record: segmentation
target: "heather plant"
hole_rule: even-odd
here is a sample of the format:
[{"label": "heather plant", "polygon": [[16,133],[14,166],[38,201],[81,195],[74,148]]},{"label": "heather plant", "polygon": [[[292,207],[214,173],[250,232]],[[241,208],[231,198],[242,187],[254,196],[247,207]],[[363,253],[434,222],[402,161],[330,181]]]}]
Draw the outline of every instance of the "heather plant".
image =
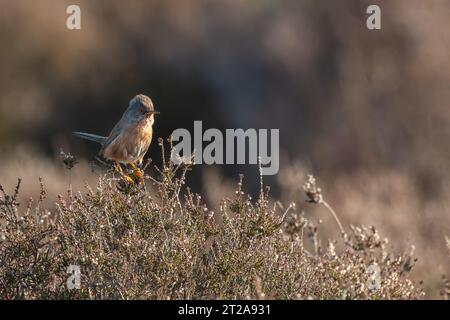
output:
[{"label": "heather plant", "polygon": [[[0,208],[0,298],[5,299],[415,299],[424,297],[422,289],[411,281],[409,276],[414,264],[412,253],[396,254],[389,251],[387,240],[381,238],[374,227],[352,226],[345,230],[336,213],[325,200],[313,177],[309,176],[304,187],[307,201],[324,206],[334,217],[342,234],[341,238],[329,241],[323,248],[318,239],[319,228],[291,203],[286,207],[270,197],[269,188],[265,187],[261,176],[261,192],[256,200],[244,192],[244,180],[241,175],[234,195],[221,201],[216,212],[210,210],[199,194],[195,194],[185,185],[187,172],[193,167],[190,160],[174,166],[159,140],[162,151],[162,166],[154,166],[157,175],[146,175],[146,186],[125,186],[112,170],[101,174],[96,187],[87,186],[85,191],[75,193],[70,188],[65,196],[59,196],[54,210],[45,209],[42,204],[46,194],[44,184],[41,179],[41,192],[36,202],[32,199],[24,206],[17,202],[21,181],[10,195],[1,187]],[[79,266],[82,280],[79,288],[69,289],[67,284],[69,265]]]}]

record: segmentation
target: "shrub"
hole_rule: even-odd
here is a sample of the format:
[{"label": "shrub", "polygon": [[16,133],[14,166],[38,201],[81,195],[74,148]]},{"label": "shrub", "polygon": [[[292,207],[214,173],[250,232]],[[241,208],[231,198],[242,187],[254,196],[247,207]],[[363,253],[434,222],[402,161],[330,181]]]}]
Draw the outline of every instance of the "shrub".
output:
[{"label": "shrub", "polygon": [[[333,214],[341,229],[342,239],[332,240],[323,249],[317,240],[318,228],[291,204],[286,208],[269,198],[269,190],[262,188],[258,199],[253,199],[243,191],[243,180],[241,176],[234,197],[221,200],[218,212],[212,212],[203,202],[201,196],[190,191],[185,185],[185,178],[191,164],[176,165],[165,160],[163,151],[163,165],[158,170],[157,178],[146,176],[150,188],[125,185],[116,179],[113,171],[102,174],[96,188],[87,187],[87,191],[74,194],[70,189],[65,197],[60,196],[53,212],[41,207],[46,192],[41,180],[41,195],[36,204],[31,198],[25,209],[17,202],[21,180],[11,196],[1,187],[0,210],[1,227],[0,258],[0,298],[5,299],[264,299],[414,299],[423,297],[423,291],[408,278],[414,261],[410,254],[396,255],[387,251],[387,240],[381,239],[374,227],[351,227],[347,233],[329,204],[325,202],[314,178],[310,177],[304,187],[309,201],[325,206]],[[79,289],[68,290],[66,283],[69,276],[66,269],[71,265],[80,266],[81,284]],[[307,250],[310,243],[313,249]]]}]

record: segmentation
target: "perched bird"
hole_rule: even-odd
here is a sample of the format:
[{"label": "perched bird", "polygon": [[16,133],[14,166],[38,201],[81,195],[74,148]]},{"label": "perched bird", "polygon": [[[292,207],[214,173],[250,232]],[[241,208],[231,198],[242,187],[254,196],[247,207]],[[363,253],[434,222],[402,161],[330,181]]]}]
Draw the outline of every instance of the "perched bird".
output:
[{"label": "perched bird", "polygon": [[133,182],[135,181],[125,174],[120,164],[129,164],[135,172],[135,173],[141,181],[143,177],[142,172],[136,166],[136,164],[141,165],[144,157],[151,143],[152,137],[152,126],[154,122],[154,115],[160,113],[154,110],[152,101],[147,95],[139,94],[134,97],[130,102],[128,107],[117,124],[114,127],[108,137],[82,132],[72,132],[76,136],[88,140],[100,143],[102,147],[99,154],[105,158],[114,161],[119,171],[128,182]]}]

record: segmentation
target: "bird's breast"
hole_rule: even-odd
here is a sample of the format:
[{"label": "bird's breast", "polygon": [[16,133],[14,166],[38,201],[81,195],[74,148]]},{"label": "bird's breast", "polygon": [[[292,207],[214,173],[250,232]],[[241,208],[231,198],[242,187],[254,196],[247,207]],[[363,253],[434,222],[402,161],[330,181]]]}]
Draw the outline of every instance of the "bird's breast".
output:
[{"label": "bird's breast", "polygon": [[126,163],[129,162],[135,162],[146,154],[152,139],[152,124],[148,121],[143,121],[133,126],[131,126],[126,129],[113,141],[111,145],[106,148],[104,153],[105,157]]},{"label": "bird's breast", "polygon": [[136,126],[136,129],[133,135],[132,141],[128,142],[130,147],[129,151],[132,156],[137,159],[143,156],[147,151],[151,142],[152,138],[152,125],[149,120],[144,122],[142,122]]}]

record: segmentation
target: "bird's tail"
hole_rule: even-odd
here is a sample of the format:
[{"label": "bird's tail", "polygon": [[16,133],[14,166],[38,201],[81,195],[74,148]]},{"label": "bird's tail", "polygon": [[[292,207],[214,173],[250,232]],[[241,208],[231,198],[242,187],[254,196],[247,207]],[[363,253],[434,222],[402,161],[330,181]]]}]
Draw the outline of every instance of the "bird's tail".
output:
[{"label": "bird's tail", "polygon": [[106,141],[107,137],[97,135],[88,133],[80,132],[73,132],[73,135],[83,139],[96,142],[102,144]]}]

